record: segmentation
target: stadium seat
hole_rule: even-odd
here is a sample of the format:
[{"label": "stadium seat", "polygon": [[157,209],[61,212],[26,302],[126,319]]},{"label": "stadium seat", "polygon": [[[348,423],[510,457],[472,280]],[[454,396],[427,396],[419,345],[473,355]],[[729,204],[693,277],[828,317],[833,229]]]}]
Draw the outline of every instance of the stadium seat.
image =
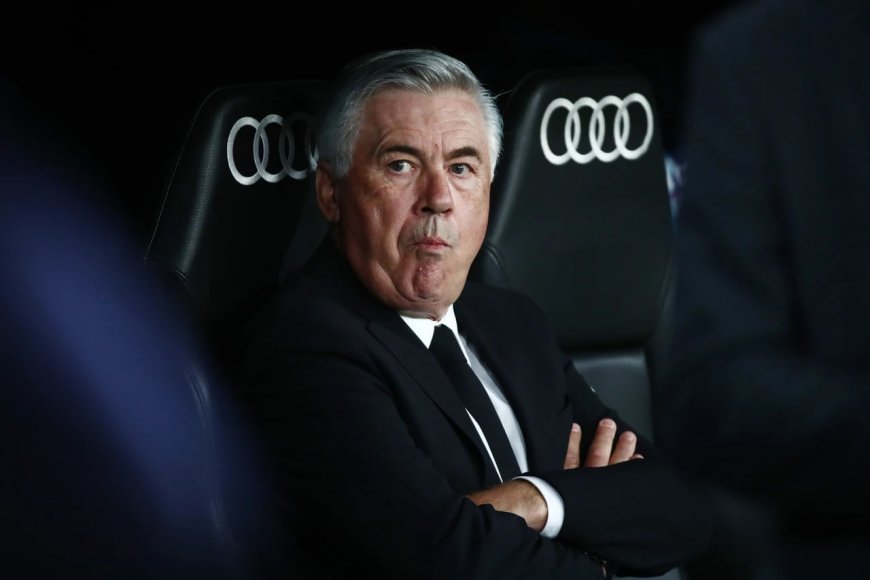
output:
[{"label": "stadium seat", "polygon": [[[187,327],[207,345],[216,367],[202,374],[192,367],[188,375],[190,386],[205,405],[220,391],[243,409],[237,378],[235,352],[238,337],[249,317],[279,283],[285,273],[301,264],[318,244],[326,229],[325,221],[314,218],[317,211],[313,188],[315,156],[311,143],[311,127],[321,88],[319,81],[280,81],[228,86],[213,90],[199,107],[166,188],[165,195],[145,258],[148,268],[161,278],[169,303],[186,313]],[[272,485],[274,475],[270,472],[266,480],[265,509],[273,514],[274,536],[258,541],[247,530],[235,525],[230,513],[225,524],[227,537],[246,535],[235,546],[246,569],[257,577],[275,574],[293,577],[291,513]],[[264,455],[268,467],[268,451]]]},{"label": "stadium seat", "polygon": [[275,286],[286,270],[302,263],[318,244],[327,226],[309,215],[317,211],[313,197],[314,154],[311,143],[311,124],[321,88],[319,81],[287,81],[230,86],[214,90],[200,106],[171,176],[146,255],[146,263],[165,278],[176,300],[190,308],[197,326],[203,329],[216,350],[224,357],[239,325]]},{"label": "stadium seat", "polygon": [[519,290],[533,297],[548,315],[561,345],[602,398],[645,435],[652,436],[650,393],[653,361],[651,351],[659,332],[667,297],[671,253],[672,229],[663,153],[652,92],[640,74],[621,68],[585,68],[534,72],[521,81],[506,103],[504,157],[492,186],[490,222],[485,244],[473,268],[473,277]]},{"label": "stadium seat", "polygon": [[[667,337],[662,323],[669,293],[672,227],[663,150],[652,90],[639,72],[619,67],[540,70],[527,75],[508,96],[505,111],[504,155],[492,186],[489,230],[472,272],[473,278],[528,293],[544,310],[556,332],[559,344],[603,400],[646,437],[654,438],[651,409],[651,390],[655,373],[656,346]],[[665,578],[679,578],[682,570],[672,570]]]}]

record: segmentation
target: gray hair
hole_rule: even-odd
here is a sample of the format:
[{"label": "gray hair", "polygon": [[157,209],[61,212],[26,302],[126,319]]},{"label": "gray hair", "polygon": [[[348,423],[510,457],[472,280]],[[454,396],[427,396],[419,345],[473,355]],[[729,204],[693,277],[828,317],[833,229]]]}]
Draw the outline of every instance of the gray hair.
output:
[{"label": "gray hair", "polygon": [[341,179],[349,173],[353,148],[361,129],[361,117],[367,101],[382,90],[394,88],[413,90],[429,94],[443,90],[459,90],[475,98],[482,112],[487,129],[491,162],[492,179],[501,149],[503,121],[494,98],[467,66],[459,60],[438,51],[422,49],[404,49],[380,52],[366,56],[346,66],[336,80],[332,91],[321,109],[315,138],[319,160],[329,165],[334,178]]}]

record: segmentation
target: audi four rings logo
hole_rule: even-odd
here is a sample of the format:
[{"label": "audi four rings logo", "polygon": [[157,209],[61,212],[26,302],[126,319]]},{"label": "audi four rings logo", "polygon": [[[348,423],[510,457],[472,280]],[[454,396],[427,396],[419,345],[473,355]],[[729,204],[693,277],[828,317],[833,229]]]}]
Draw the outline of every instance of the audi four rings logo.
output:
[{"label": "audi four rings logo", "polygon": [[[277,183],[287,176],[295,180],[303,180],[316,167],[316,158],[310,147],[310,134],[311,116],[302,112],[295,112],[286,119],[277,114],[267,115],[260,121],[248,116],[240,118],[231,128],[227,141],[227,159],[230,171],[236,181],[243,185],[250,185],[262,179],[272,183]],[[250,175],[244,175],[237,167],[234,148],[236,138],[241,129],[246,126],[251,127],[254,131],[252,154],[256,171]],[[281,165],[280,171],[272,173],[268,169],[271,148],[266,128],[272,124],[280,125],[280,133],[278,139],[278,152]],[[297,122],[305,127],[303,134],[304,148],[307,158],[305,167],[297,170],[294,166],[294,159],[297,148],[293,127]]]},{"label": "audi four rings logo", "polygon": [[[565,98],[555,98],[546,108],[540,125],[540,140],[543,153],[546,159],[554,165],[562,165],[572,160],[580,164],[586,164],[595,159],[604,162],[610,162],[620,157],[630,160],[637,159],[646,152],[650,144],[654,130],[652,109],[647,99],[641,93],[632,93],[623,99],[612,95],[604,97],[598,101],[588,97],[582,97],[573,102]],[[566,149],[564,153],[556,154],[551,147],[548,138],[548,127],[552,115],[559,107],[567,110],[563,134]],[[645,133],[642,142],[633,149],[628,146],[632,127],[630,121],[629,108],[633,103],[641,108],[646,118]],[[591,110],[588,127],[589,151],[580,152],[580,146],[583,130],[580,113],[584,107]],[[605,121],[604,109],[612,105],[616,110],[612,126],[613,149],[605,150],[605,138],[609,128]]]}]

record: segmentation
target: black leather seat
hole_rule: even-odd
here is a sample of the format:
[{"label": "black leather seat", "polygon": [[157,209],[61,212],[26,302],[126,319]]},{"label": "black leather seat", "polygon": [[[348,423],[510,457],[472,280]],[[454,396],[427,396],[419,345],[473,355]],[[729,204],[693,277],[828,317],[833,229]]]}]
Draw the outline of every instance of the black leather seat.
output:
[{"label": "black leather seat", "polygon": [[[505,134],[504,157],[492,186],[489,230],[482,250],[473,267],[472,277],[527,293],[543,308],[556,332],[559,343],[604,402],[615,409],[641,433],[654,439],[650,397],[655,373],[656,345],[667,337],[662,323],[669,293],[672,234],[672,218],[666,180],[664,156],[652,90],[641,74],[623,67],[595,67],[537,71],[522,79],[505,104]],[[663,577],[680,578],[684,571],[674,569]]]},{"label": "black leather seat", "polygon": [[658,331],[667,293],[671,254],[672,226],[662,146],[650,87],[640,75],[622,68],[588,68],[536,72],[523,79],[510,96],[505,111],[505,155],[493,184],[489,231],[473,271],[474,277],[530,294],[544,309],[555,328],[560,344],[604,401],[614,407],[641,432],[651,436],[650,389],[652,372],[650,348]]},{"label": "black leather seat", "polygon": [[[284,81],[222,87],[212,92],[199,107],[171,177],[146,256],[146,265],[163,279],[169,300],[186,312],[190,329],[208,344],[217,368],[201,372],[192,366],[188,373],[190,386],[202,403],[204,415],[215,415],[207,408],[216,391],[225,393],[236,405],[243,400],[236,384],[235,346],[245,323],[278,284],[286,271],[300,265],[316,247],[326,230],[326,222],[318,218],[313,189],[314,154],[311,144],[311,125],[321,89],[319,81]],[[264,508],[274,515],[268,534],[258,539],[229,513],[223,525],[226,537],[237,540],[234,547],[247,571],[255,577],[292,574],[294,557],[289,523],[292,519],[272,485],[272,473],[267,474]]]},{"label": "black leather seat", "polygon": [[204,329],[218,351],[225,355],[226,343],[249,314],[272,289],[286,269],[300,265],[315,248],[327,226],[309,215],[317,212],[313,197],[313,169],[315,162],[311,144],[311,125],[321,86],[318,81],[288,81],[223,87],[212,92],[200,106],[172,174],[146,256],[146,263],[165,277],[175,296],[193,311],[196,325]]}]

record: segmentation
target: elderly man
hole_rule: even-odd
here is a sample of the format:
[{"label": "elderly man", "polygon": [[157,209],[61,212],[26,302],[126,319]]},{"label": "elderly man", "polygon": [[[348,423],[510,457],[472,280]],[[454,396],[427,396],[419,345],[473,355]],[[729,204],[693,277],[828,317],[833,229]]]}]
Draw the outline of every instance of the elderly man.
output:
[{"label": "elderly man", "polygon": [[288,500],[294,507],[296,532],[328,576],[432,578],[545,577],[599,578],[612,572],[657,574],[688,560],[703,549],[711,531],[706,505],[661,459],[654,448],[605,407],[560,352],[540,310],[526,297],[466,281],[469,268],[483,241],[487,223],[490,185],[500,149],[502,122],[493,99],[463,62],[433,50],[401,50],[371,55],[346,67],[325,104],[318,131],[317,200],[332,232],[302,273],[291,278],[261,320],[250,353],[247,378],[254,411],[275,451]]}]

